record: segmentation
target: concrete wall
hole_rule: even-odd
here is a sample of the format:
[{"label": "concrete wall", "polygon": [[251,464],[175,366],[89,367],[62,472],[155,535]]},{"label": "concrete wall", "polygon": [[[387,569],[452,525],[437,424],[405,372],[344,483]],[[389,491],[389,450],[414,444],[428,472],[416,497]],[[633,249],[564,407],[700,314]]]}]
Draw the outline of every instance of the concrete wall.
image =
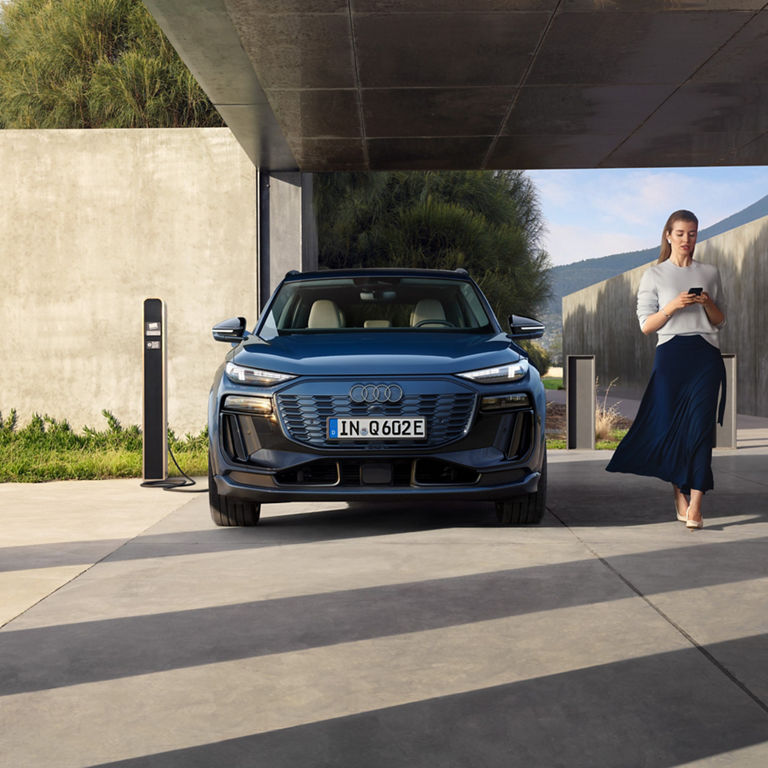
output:
[{"label": "concrete wall", "polygon": [[[697,244],[695,258],[718,266],[723,284],[727,322],[720,335],[721,352],[737,354],[737,408],[739,413],[768,417],[768,403],[761,383],[768,381],[768,355],[765,350],[768,333],[768,216]],[[638,286],[646,265],[563,298],[563,354],[595,354],[598,380],[601,388],[615,378],[620,379],[611,391],[620,395],[637,397],[643,392],[651,371],[657,335],[646,337],[641,333],[635,312]]]},{"label": "concrete wall", "polygon": [[149,296],[166,300],[168,317],[169,425],[179,434],[198,431],[205,425],[207,396],[214,371],[228,348],[213,341],[209,329],[216,322],[234,315],[246,315],[250,324],[256,321],[258,302],[257,170],[227,129],[162,129],[158,130],[0,131],[1,200],[0,205],[0,411],[4,416],[15,407],[24,422],[35,412],[68,419],[73,428],[105,426],[102,409],[110,410],[125,424],[141,424],[142,301]]}]

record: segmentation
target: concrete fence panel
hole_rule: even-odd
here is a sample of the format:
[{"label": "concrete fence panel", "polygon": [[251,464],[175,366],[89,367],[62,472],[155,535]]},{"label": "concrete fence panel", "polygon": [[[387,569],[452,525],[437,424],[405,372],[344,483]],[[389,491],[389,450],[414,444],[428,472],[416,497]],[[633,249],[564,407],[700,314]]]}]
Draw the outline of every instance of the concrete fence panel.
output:
[{"label": "concrete fence panel", "polygon": [[[761,383],[768,381],[768,355],[765,351],[765,340],[768,336],[768,217],[764,217],[697,244],[695,258],[703,262],[715,264],[719,269],[723,285],[726,323],[720,334],[720,348],[723,353],[736,355],[738,366],[736,401],[740,413],[768,417],[768,401],[761,390]],[[596,375],[602,387],[618,378],[611,391],[619,396],[640,398],[649,378],[655,353],[656,335],[645,336],[640,330],[636,314],[636,298],[640,280],[648,264],[563,297],[563,354],[595,355]]]}]

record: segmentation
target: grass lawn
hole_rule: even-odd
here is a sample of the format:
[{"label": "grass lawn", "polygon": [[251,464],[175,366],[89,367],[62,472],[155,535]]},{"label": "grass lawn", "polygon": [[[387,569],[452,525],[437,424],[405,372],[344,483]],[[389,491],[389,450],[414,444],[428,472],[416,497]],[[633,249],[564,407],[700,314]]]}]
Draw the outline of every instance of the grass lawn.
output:
[{"label": "grass lawn", "polygon": [[[86,427],[82,433],[75,433],[66,421],[58,421],[49,417],[36,416],[23,428],[17,428],[15,412],[5,419],[0,418],[0,482],[41,482],[70,479],[100,479],[142,476],[142,434],[137,425],[125,428],[106,410],[107,427],[100,431]],[[181,468],[189,476],[207,475],[207,429],[198,435],[179,438],[169,432],[169,444]],[[169,460],[169,475],[174,476],[179,474]]]},{"label": "grass lawn", "polygon": [[[614,434],[613,439],[607,440],[596,440],[595,445],[595,450],[615,450],[622,438],[626,434],[627,430],[617,430]],[[567,449],[566,439],[562,437],[549,437],[546,442],[548,449]]]},{"label": "grass lawn", "polygon": [[563,389],[563,379],[555,377],[546,377],[542,379],[545,389],[556,390]]}]

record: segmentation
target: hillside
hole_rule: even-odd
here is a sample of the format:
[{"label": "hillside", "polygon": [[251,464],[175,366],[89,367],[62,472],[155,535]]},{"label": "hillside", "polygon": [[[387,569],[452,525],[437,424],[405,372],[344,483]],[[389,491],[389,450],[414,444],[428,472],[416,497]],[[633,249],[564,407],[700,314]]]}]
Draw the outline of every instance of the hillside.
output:
[{"label": "hillside", "polygon": [[[552,296],[541,317],[547,326],[547,333],[543,343],[547,346],[560,335],[561,327],[562,297],[586,287],[657,259],[659,247],[656,245],[648,249],[585,260],[571,264],[555,267],[550,270],[550,281]],[[755,203],[715,224],[700,231],[699,242],[768,215],[768,194]]]}]

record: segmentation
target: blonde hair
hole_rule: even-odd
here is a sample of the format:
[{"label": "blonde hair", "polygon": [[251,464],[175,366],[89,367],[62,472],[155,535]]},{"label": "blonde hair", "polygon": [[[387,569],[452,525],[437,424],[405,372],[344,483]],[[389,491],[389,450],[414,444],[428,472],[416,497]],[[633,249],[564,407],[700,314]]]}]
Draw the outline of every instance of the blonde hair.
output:
[{"label": "blonde hair", "polygon": [[698,219],[690,210],[681,209],[671,214],[668,219],[665,225],[662,233],[660,254],[657,263],[661,263],[669,259],[671,252],[671,245],[668,241],[668,238],[671,233],[674,223],[678,221],[690,222],[695,224],[698,228]]}]

